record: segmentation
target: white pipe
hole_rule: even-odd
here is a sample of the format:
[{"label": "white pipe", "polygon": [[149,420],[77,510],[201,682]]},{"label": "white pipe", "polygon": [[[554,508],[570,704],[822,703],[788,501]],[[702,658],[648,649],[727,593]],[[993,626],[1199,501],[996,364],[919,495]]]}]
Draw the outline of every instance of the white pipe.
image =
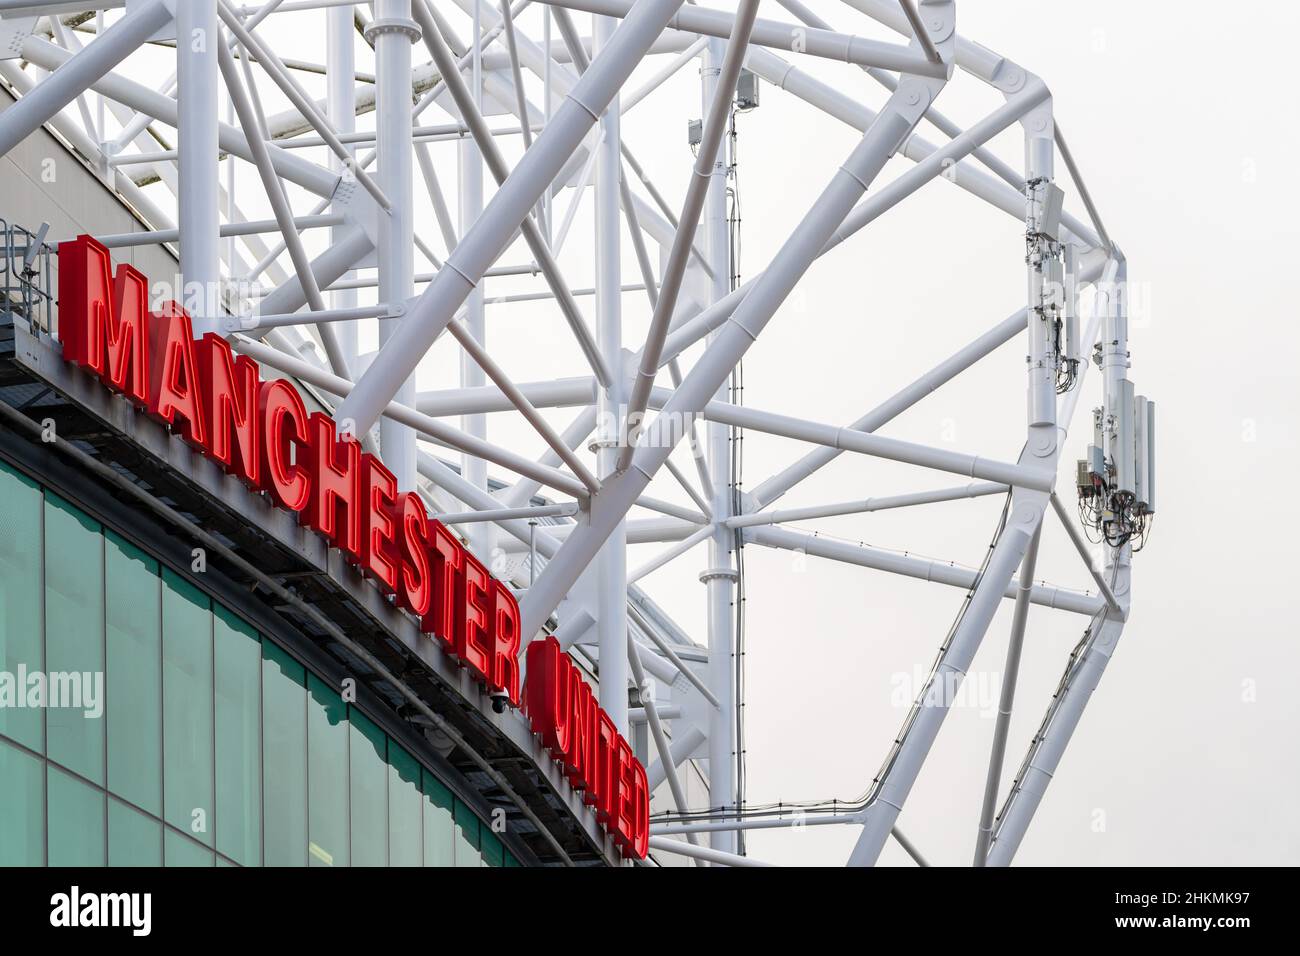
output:
[{"label": "white pipe", "polygon": [[[918,95],[909,112],[888,107],[857,146],[782,247],[718,337],[683,380],[641,441],[630,469],[606,484],[590,521],[575,532],[521,602],[523,632],[528,633],[550,614],[647,484],[684,432],[684,421],[704,407],[753,342],[851,209],[920,117],[916,107],[929,98]],[[901,104],[903,95],[901,88],[889,103]]]},{"label": "white pipe", "polygon": [[629,585],[647,576],[691,549],[697,544],[715,535],[715,524],[704,525],[687,537],[628,574],[627,581]]},{"label": "white pipe", "polygon": [[[643,712],[648,723],[660,760],[666,774],[674,804],[679,813],[686,813],[689,805],[672,759],[670,744],[663,729],[655,700],[647,691],[649,686],[641,660],[641,648],[635,641],[627,640],[628,659],[635,685],[644,695]],[[693,835],[687,835],[688,843],[698,846],[698,838]],[[697,866],[702,862],[697,860]]]},{"label": "white pipe", "polygon": [[444,268],[427,288],[390,344],[379,353],[340,410],[343,417],[353,419],[361,431],[376,421],[393,393],[392,384],[408,376],[509,241],[513,233],[569,158],[680,4],[681,0],[641,0],[574,88],[447,261]]},{"label": "white pipe", "polygon": [[[710,807],[735,808],[742,798],[737,789],[737,691],[735,677],[735,598],[738,579],[733,532],[719,523],[733,514],[734,481],[730,427],[711,420],[705,430],[705,461],[712,481],[709,511],[715,522],[707,551],[707,563],[699,574],[706,591],[707,644],[709,649],[708,682],[720,705],[709,713],[708,742]],[[735,87],[744,57],[755,28],[758,0],[745,0],[737,11],[733,35],[724,47],[722,40],[711,38],[701,58],[702,109],[708,109],[704,137],[670,256],[679,272],[685,269],[690,240],[695,230],[694,216],[698,214],[711,276],[708,282],[708,303],[720,302],[730,291],[731,255],[727,207],[727,156],[723,138],[730,119]],[[648,340],[636,383],[649,391],[659,364],[668,315],[664,314],[665,324],[657,341]],[[711,836],[710,845],[716,850],[732,854],[739,849],[739,833],[725,829]],[[728,399],[728,385],[725,376],[714,391],[714,402]],[[698,191],[700,205],[693,209],[689,203]],[[713,333],[709,345],[715,345],[722,333]],[[633,449],[629,447],[624,456],[630,460]]]},{"label": "white pipe", "polygon": [[[686,728],[678,730],[673,739],[671,749],[671,762],[675,767],[681,765],[704,742],[705,734],[697,725],[689,724]],[[658,761],[651,764],[647,769],[648,786],[653,793],[666,779],[666,770],[663,761]]]},{"label": "white pipe", "polygon": [[599,491],[599,482],[531,403],[519,388],[514,385],[504,371],[469,331],[461,321],[453,319],[448,325],[449,331],[457,340],[473,362],[500,388],[514,406],[543,438],[560,458],[587,487],[593,495]]},{"label": "white pipe", "polygon": [[[444,81],[472,135],[478,151],[498,185],[509,175],[509,167],[482,115],[481,93],[472,93],[466,87],[443,38],[438,34],[436,23],[423,4],[423,0],[419,0],[415,10],[423,25],[426,46],[442,74]],[[525,218],[520,225],[526,242],[584,353],[594,357],[592,364],[597,377],[603,382],[609,382],[610,368],[599,354],[585,320],[551,250],[531,216]],[[516,90],[526,130],[527,111],[521,85]],[[518,65],[512,41],[512,61],[517,71]],[[525,135],[525,141],[531,146],[531,135]],[[470,156],[466,145],[463,156]]]},{"label": "white pipe", "polygon": [[693,858],[727,866],[748,867],[767,867],[773,865],[752,858],[709,848],[699,847],[672,838],[651,835],[649,839],[649,849]]},{"label": "white pipe", "polygon": [[1009,485],[993,482],[974,482],[963,486],[816,506],[749,513],[726,519],[725,524],[730,528],[742,528],[869,512],[1004,493],[1009,490]]},{"label": "white pipe", "polygon": [[[411,0],[376,0],[375,19],[367,30],[375,47],[377,158],[376,174],[383,193],[392,201],[387,216],[381,216],[378,232],[378,289],[380,302],[404,302],[414,295],[414,222],[411,87],[412,44],[419,32],[411,15]],[[417,469],[415,434],[409,427],[388,417],[380,423],[380,448],[387,466],[397,478],[399,490],[415,490]],[[397,384],[393,398],[400,404],[414,407],[416,400],[414,369]],[[381,350],[410,319],[406,316],[378,321],[378,337]],[[358,435],[369,430],[368,426],[357,429]]]},{"label": "white pipe", "polygon": [[[182,230],[178,227],[166,229],[114,234],[96,237],[96,241],[109,249],[180,242]],[[274,233],[281,229],[281,223],[275,219],[265,220],[250,220],[227,223],[219,227],[218,234],[222,238]],[[293,225],[299,230],[342,225],[345,221],[341,214],[292,216]]]},{"label": "white pipe", "polygon": [[[355,47],[354,41],[355,33],[353,10],[350,6],[333,6],[326,10],[326,114],[329,122],[337,132],[339,140],[346,143],[354,132],[356,123]],[[350,366],[355,369],[359,356],[359,337],[356,323],[348,323],[337,331],[339,346]],[[330,292],[330,303],[337,309],[355,308],[359,299],[356,292],[348,288]],[[355,165],[355,150],[349,149],[347,161],[334,156],[331,166],[333,171],[342,174],[346,164]],[[335,227],[331,234],[331,244],[339,242],[346,233],[346,228]]]},{"label": "white pipe", "polygon": [[[146,86],[111,72],[106,72],[90,85],[95,91],[147,115],[173,128],[180,127],[178,102]],[[340,177],[323,168],[271,144],[266,144],[277,175],[323,197],[332,197]],[[51,43],[35,36],[25,39],[22,48],[22,56],[39,67],[60,73],[60,67],[72,60],[72,55]],[[253,151],[243,131],[223,123],[219,125],[219,145],[221,150],[253,163]],[[22,103],[32,100],[29,93],[0,117],[0,155],[3,151],[5,121]],[[115,30],[131,18],[127,18],[105,31],[104,37],[87,46],[78,56],[89,53]],[[31,90],[32,94],[47,88],[51,76]]]},{"label": "white pipe", "polygon": [[509,519],[561,516],[572,516],[578,514],[579,506],[577,502],[522,508],[499,509],[441,514],[437,516],[439,521],[445,525],[461,524],[479,522],[498,522]]},{"label": "white pipe", "polygon": [[221,225],[221,211],[217,196],[221,183],[217,154],[217,48],[221,38],[217,30],[217,0],[190,0],[175,7],[178,109],[187,120],[179,127],[178,152],[179,195],[178,224],[185,239],[181,244],[181,272],[186,306],[194,323],[194,336],[221,330],[221,257],[217,232]]},{"label": "white pipe", "polygon": [[[808,554],[969,590],[974,585],[977,576],[975,571],[947,561],[932,560],[810,534],[769,527],[755,527],[746,532],[747,541],[775,548],[801,551]],[[1056,587],[1035,585],[1031,594],[1032,603],[1091,616],[1105,606],[1104,598]],[[1003,592],[1004,598],[1016,597],[1016,582],[1012,581]]]},{"label": "white pipe", "polygon": [[[968,344],[850,425],[850,429],[866,433],[876,430],[1024,330],[1027,310],[1021,309]],[[839,456],[840,449],[819,448],[809,452],[797,461],[760,483],[752,493],[756,508],[765,507],[778,499],[790,489]]]},{"label": "white pipe", "polygon": [[[621,136],[617,89],[613,92],[599,117],[600,142],[597,146],[593,195],[595,206],[595,272],[597,339],[607,368],[619,370],[622,360],[621,261],[621,221],[619,209],[619,185],[621,177],[620,144]],[[620,521],[596,559],[598,589],[596,618],[602,669],[598,700],[621,733],[628,735],[628,647],[626,523]],[[626,405],[626,386],[622,375],[616,373],[598,393],[597,467],[602,483],[616,473]],[[598,60],[609,47],[617,22],[607,17],[593,17],[593,49]]]},{"label": "white pipe", "polygon": [[853,824],[861,821],[857,814],[829,814],[808,813],[795,816],[778,818],[764,818],[744,817],[703,822],[652,824],[651,835],[668,836],[734,830],[782,829],[799,830],[806,826]]},{"label": "white pipe", "polygon": [[1088,544],[1076,527],[1073,520],[1056,494],[1052,492],[1050,499],[1053,509],[1067,532],[1078,553],[1084,562],[1112,610],[1122,615],[1120,602],[1100,571],[1094,567]]},{"label": "white pipe", "polygon": [[[394,401],[383,412],[439,443],[495,463],[519,474],[535,478],[544,484],[575,497],[586,497],[587,491],[581,482],[555,469],[538,465],[532,460],[460,431]],[[315,367],[304,361],[284,354],[273,348],[236,335],[232,340],[232,347],[256,359],[263,364],[295,376],[331,394],[345,397],[354,386],[340,377]]]},{"label": "white pipe", "polygon": [[[754,27],[752,42],[758,45],[921,76],[945,79],[951,69],[941,62],[937,63],[905,46],[771,20],[758,20]],[[668,28],[723,39],[732,36],[740,15],[698,6],[686,6],[668,21]],[[542,0],[550,5],[615,17],[627,17],[635,8],[634,0]]]},{"label": "white pipe", "polygon": [[997,796],[1001,780],[1007,737],[1018,676],[1032,588],[1032,580],[1037,560],[1042,529],[1040,525],[1033,536],[1021,566],[1011,629],[999,698],[999,702],[978,829],[973,865],[978,868],[985,866],[992,829]]},{"label": "white pipe", "polygon": [[[108,29],[91,44],[74,55],[46,41],[31,37],[23,42],[23,56],[52,73],[0,115],[0,156],[5,154],[89,88],[169,21],[172,16],[164,0],[149,0]],[[27,55],[27,47],[50,47],[57,54],[39,62]]]}]

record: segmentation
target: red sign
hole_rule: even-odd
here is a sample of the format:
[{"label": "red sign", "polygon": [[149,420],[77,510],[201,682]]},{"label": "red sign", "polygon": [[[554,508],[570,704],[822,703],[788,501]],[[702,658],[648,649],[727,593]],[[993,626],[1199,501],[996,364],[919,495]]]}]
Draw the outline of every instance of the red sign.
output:
[{"label": "red sign", "polygon": [[643,859],[648,849],[649,823],[649,788],[646,772],[607,713],[597,704],[591,688],[553,635],[531,642],[527,652],[528,675],[525,707],[533,728],[553,757],[562,763],[572,786],[584,791],[584,802],[595,808],[597,816],[625,855]]},{"label": "red sign", "polygon": [[[339,437],[332,417],[319,412],[308,414],[298,390],[287,380],[262,381],[258,364],[246,356],[235,356],[225,338],[211,332],[195,341],[188,313],[173,302],[155,312],[148,308],[148,279],[125,263],[113,273],[108,250],[88,235],[59,245],[59,333],[64,359],[91,371],[108,387],[165,424],[229,472],[316,531],[419,622],[420,626],[493,693],[505,694],[514,706],[520,705],[520,614],[515,596],[443,524],[430,517],[416,492],[399,492],[394,475],[352,437]],[[645,772],[554,638],[533,642],[528,651],[529,673],[551,675],[529,680],[528,717],[553,754],[568,766],[568,775],[626,855],[645,857],[648,835],[649,795]],[[561,679],[575,694],[579,683],[586,691],[581,713],[596,729],[580,754],[555,747],[547,729],[570,724],[571,694],[534,696],[534,687],[552,687]]]},{"label": "red sign", "polygon": [[261,491],[323,537],[420,621],[420,626],[494,692],[506,694],[514,705],[519,704],[520,615],[515,597],[443,525],[428,516],[420,498],[413,492],[399,493],[395,478],[377,457],[363,451],[355,438],[337,436],[334,420],[320,412],[308,414],[298,390],[287,380],[262,381],[255,361],[234,354],[225,339],[211,332],[196,342],[187,313],[172,302],[158,312],[147,309],[147,279],[130,265],[120,265],[113,277],[108,250],[87,235],[59,246],[60,337],[65,359],[92,371],[108,386],[162,422],[252,488]]}]

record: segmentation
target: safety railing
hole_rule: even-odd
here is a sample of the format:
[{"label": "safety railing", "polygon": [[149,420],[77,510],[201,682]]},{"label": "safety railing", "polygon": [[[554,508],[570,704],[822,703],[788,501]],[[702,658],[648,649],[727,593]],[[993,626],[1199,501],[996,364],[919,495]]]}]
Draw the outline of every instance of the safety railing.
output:
[{"label": "safety railing", "polygon": [[51,287],[50,255],[53,250],[44,240],[48,225],[44,223],[35,233],[0,218],[0,242],[4,243],[0,251],[0,309],[25,319],[34,331],[51,332],[54,303]]}]

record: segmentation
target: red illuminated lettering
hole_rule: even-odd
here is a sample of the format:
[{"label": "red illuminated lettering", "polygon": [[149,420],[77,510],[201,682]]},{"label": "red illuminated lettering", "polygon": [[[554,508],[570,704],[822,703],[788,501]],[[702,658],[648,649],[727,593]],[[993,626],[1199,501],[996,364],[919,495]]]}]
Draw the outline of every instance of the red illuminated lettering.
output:
[{"label": "red illuminated lettering", "polygon": [[429,534],[432,540],[433,573],[434,583],[433,607],[426,627],[451,653],[455,653],[457,601],[458,584],[463,564],[463,549],[455,538],[440,522],[431,519],[429,523]]},{"label": "red illuminated lettering", "polygon": [[[261,381],[257,362],[233,352],[230,343],[212,332],[195,342],[189,316],[172,302],[156,313],[148,310],[146,278],[126,264],[113,271],[109,251],[89,236],[59,245],[59,334],[65,359],[82,367],[171,428],[230,473],[259,490],[352,559],[406,612],[493,693],[519,706],[521,694],[520,652],[525,642],[518,603],[507,584],[494,578],[445,526],[430,517],[417,493],[399,492],[396,476],[350,437],[338,438],[334,420],[320,412],[309,415],[299,392],[289,380]],[[533,729],[625,856],[643,857],[649,848],[649,787],[646,771],[597,699],[583,674],[552,635],[527,645],[526,713]]]},{"label": "red illuminated lettering", "polygon": [[360,445],[354,439],[337,437],[335,425],[330,416],[318,412],[311,414],[309,428],[311,448],[307,457],[312,488],[307,507],[303,513],[303,521],[352,558],[359,559],[361,543]]},{"label": "red illuminated lettering", "polygon": [[401,559],[396,546],[399,516],[396,510],[397,484],[395,476],[373,455],[367,453],[362,456],[362,499],[361,564],[389,593],[397,589]]},{"label": "red illuminated lettering", "polygon": [[498,580],[493,580],[492,666],[489,682],[492,686],[504,690],[513,704],[519,704],[519,674],[518,659],[521,643],[521,623],[518,603],[506,585]]},{"label": "red illuminated lettering", "polygon": [[594,779],[591,780],[589,789],[594,792],[594,803],[598,820],[610,827],[614,813],[614,803],[612,797],[612,777],[618,738],[618,731],[612,720],[604,710],[600,709],[597,713],[595,738]]},{"label": "red illuminated lettering", "polygon": [[543,744],[555,758],[568,762],[571,743],[570,723],[569,715],[571,664],[552,635],[532,642],[527,653],[528,674],[526,706],[535,732],[539,733]]},{"label": "red illuminated lettering", "polygon": [[456,655],[478,676],[486,680],[491,674],[493,649],[491,639],[488,601],[491,584],[489,572],[473,555],[466,551],[462,554],[463,568],[461,586],[457,594],[455,648]]},{"label": "red illuminated lettering", "polygon": [[206,443],[206,433],[191,324],[188,315],[174,303],[167,303],[162,310],[148,314],[150,386],[147,406],[149,413],[176,428],[177,415],[184,421],[179,431],[188,442],[201,447]]},{"label": "red illuminated lettering", "polygon": [[110,388],[124,394],[137,405],[147,405],[149,398],[148,347],[146,321],[148,287],[146,277],[129,265],[118,265],[115,278],[111,277],[111,262],[108,250],[89,236],[82,235],[75,240],[59,244],[58,296],[59,300],[59,334],[65,359],[93,371]]},{"label": "red illuminated lettering", "polygon": [[649,816],[649,786],[645,770],[606,712],[598,706],[589,684],[552,635],[531,642],[527,651],[526,713],[543,746],[564,765],[571,786],[583,790],[584,802],[596,808],[598,821],[603,824],[625,855],[643,858],[648,850]]},{"label": "red illuminated lettering", "polygon": [[413,491],[400,494],[397,511],[400,516],[401,566],[401,587],[397,590],[398,604],[422,621],[430,612],[433,595],[432,571],[429,555],[429,529],[427,513],[421,500]]},{"label": "red illuminated lettering", "polygon": [[309,472],[297,459],[307,456],[307,412],[296,390],[282,379],[261,384],[258,402],[263,434],[262,457],[262,486],[279,506],[295,512],[301,512],[307,505],[311,490]]},{"label": "red illuminated lettering", "polygon": [[197,344],[196,354],[198,374],[204,399],[202,405],[208,427],[207,452],[227,470],[256,488],[260,483],[259,423],[258,406],[259,372],[257,364],[244,355],[235,358],[228,343],[215,333],[207,333]]}]

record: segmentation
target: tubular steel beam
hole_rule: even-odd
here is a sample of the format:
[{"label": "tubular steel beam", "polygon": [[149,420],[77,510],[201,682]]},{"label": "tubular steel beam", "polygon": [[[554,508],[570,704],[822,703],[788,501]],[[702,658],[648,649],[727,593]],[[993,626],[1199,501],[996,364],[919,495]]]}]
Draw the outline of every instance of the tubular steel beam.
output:
[{"label": "tubular steel beam", "polygon": [[[538,465],[530,459],[493,445],[395,402],[391,402],[383,409],[385,414],[440,443],[497,464],[521,475],[530,477],[574,497],[585,498],[588,492],[582,482],[553,468]],[[233,346],[264,364],[300,378],[334,395],[346,397],[355,386],[346,380],[318,369],[303,360],[286,355],[271,347],[237,336],[232,342]]]},{"label": "tubular steel beam", "polygon": [[43,44],[61,55],[54,57],[55,64],[46,67],[54,72],[0,115],[0,157],[6,153],[92,86],[173,17],[164,0],[148,0],[76,54],[68,53],[44,41],[28,38],[23,47]]},{"label": "tubular steel beam", "polygon": [[[802,551],[806,554],[907,576],[968,590],[978,581],[976,570],[957,566],[953,562],[923,558],[912,555],[780,528],[760,526],[746,529],[746,541],[774,548]],[[1103,598],[1085,593],[1037,584],[1031,592],[1031,602],[1038,605],[1092,616],[1107,605]],[[1003,592],[1004,598],[1016,597],[1016,582],[1012,581]]]},{"label": "tubular steel beam", "polygon": [[705,847],[699,847],[667,837],[652,836],[648,839],[650,849],[675,854],[726,866],[751,867],[767,867],[772,865],[749,857]]},{"label": "tubular steel beam", "polygon": [[1002,771],[1007,737],[1018,675],[1032,588],[1032,582],[1041,536],[1041,524],[1034,534],[1021,565],[1010,638],[1008,646],[997,715],[975,848],[974,867],[981,867],[985,865]]},{"label": "tubular steel beam", "polygon": [[629,440],[618,453],[617,471],[626,471],[635,448],[631,438],[638,430],[659,366],[664,343],[676,306],[692,243],[712,178],[713,171],[729,119],[735,88],[757,12],[758,0],[742,0],[735,22],[735,29],[720,67],[713,99],[710,105],[675,236],[660,278],[660,287],[628,406]]},{"label": "tubular steel beam", "polygon": [[1069,536],[1072,543],[1081,557],[1112,610],[1121,612],[1120,602],[1102,574],[1094,566],[1087,542],[1075,526],[1073,520],[1056,494],[1052,493],[1050,500],[1056,514]]},{"label": "tubular steel beam", "polygon": [[[476,143],[490,172],[500,186],[509,175],[509,169],[493,136],[457,68],[453,57],[428,10],[424,0],[414,0],[412,9],[421,27],[424,42]],[[526,216],[520,224],[525,240],[559,305],[565,318],[602,384],[608,384],[612,374],[602,357],[568,284],[561,273],[553,254],[532,216]]]},{"label": "tubular steel beam", "polygon": [[574,88],[450,256],[432,283],[428,286],[392,340],[382,349],[339,410],[342,417],[355,421],[358,432],[367,430],[378,418],[393,393],[392,383],[409,375],[490,266],[503,251],[510,238],[589,131],[682,0],[641,0]]},{"label": "tubular steel beam", "polygon": [[[778,21],[760,20],[755,25],[751,41],[755,44],[854,64],[872,66],[913,75],[944,79],[951,73],[948,67],[906,47],[833,32],[806,28]],[[724,39],[731,38],[741,15],[690,5],[682,9],[667,22],[668,28]],[[550,5],[615,17],[628,17],[636,6],[633,0],[542,0]]]},{"label": "tubular steel beam", "polygon": [[666,458],[684,431],[684,422],[705,406],[773,315],[891,155],[911,131],[935,91],[924,85],[927,81],[910,80],[904,83],[798,226],[714,342],[687,376],[642,439],[629,470],[607,483],[593,506],[591,522],[577,529],[520,604],[525,634],[540,624],[550,614]]}]

